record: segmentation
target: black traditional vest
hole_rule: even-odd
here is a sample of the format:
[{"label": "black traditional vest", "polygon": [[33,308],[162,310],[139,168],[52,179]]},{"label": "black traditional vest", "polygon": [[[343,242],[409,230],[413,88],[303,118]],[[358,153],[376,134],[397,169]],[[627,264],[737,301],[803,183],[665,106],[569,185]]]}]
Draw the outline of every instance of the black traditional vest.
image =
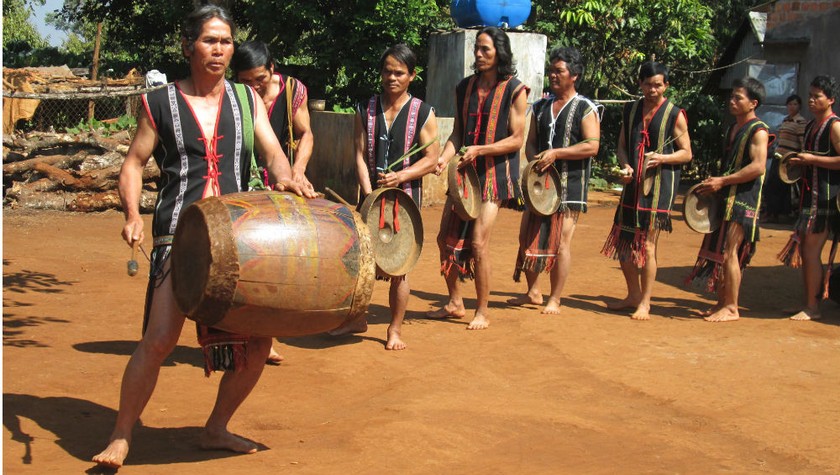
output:
[{"label": "black traditional vest", "polygon": [[[201,127],[188,103],[175,83],[143,95],[144,105],[158,135],[158,142],[153,155],[161,171],[158,187],[159,191],[153,219],[153,233],[155,237],[174,234],[180,213],[189,205],[205,195],[207,187],[214,182],[218,183],[217,193],[224,194],[246,190],[250,160],[253,149],[253,135],[246,136],[242,115],[248,111],[254,111],[254,95],[250,88],[246,88],[248,101],[247,108],[240,103],[234,87],[245,87],[225,80],[216,128],[209,143],[205,143]],[[250,118],[253,124],[253,112]]]}]

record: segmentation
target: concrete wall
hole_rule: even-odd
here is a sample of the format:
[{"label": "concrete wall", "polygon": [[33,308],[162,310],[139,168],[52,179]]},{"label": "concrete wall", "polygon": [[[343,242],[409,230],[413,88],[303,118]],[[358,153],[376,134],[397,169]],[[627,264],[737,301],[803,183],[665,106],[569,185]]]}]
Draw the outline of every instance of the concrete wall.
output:
[{"label": "concrete wall", "polygon": [[[840,55],[837,51],[838,44],[837,33],[840,29],[840,8],[832,8],[815,15],[802,16],[799,20],[781,25],[768,32],[765,41],[765,60],[774,63],[799,63],[798,94],[806,101],[810,82],[817,75],[830,75],[840,81]],[[840,6],[840,1],[834,3]],[[773,18],[771,13],[767,18]],[[808,107],[802,107],[806,112]]]},{"label": "concrete wall", "polygon": [[[310,111],[314,142],[313,155],[307,168],[307,176],[318,192],[325,192],[327,186],[349,202],[356,205],[358,195],[358,183],[353,146],[353,114],[314,111]],[[427,175],[423,180],[424,206],[445,202],[446,184],[446,175],[444,172],[441,176]],[[439,139],[442,147],[450,136],[454,122],[453,118],[438,118]]]},{"label": "concrete wall", "polygon": [[[455,87],[459,81],[473,73],[472,66],[474,62],[473,51],[477,29],[460,29],[448,32],[430,34],[429,47],[428,80],[426,101],[435,107],[437,115],[441,117],[455,117]],[[512,31],[508,31],[518,79],[532,89],[527,102],[532,103],[542,97],[547,45],[546,35]]]}]

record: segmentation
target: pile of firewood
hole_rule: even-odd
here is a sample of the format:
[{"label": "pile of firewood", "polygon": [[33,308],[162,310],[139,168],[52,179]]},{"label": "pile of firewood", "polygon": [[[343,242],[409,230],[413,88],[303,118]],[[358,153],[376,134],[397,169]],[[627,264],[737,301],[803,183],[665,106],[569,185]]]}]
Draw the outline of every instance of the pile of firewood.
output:
[{"label": "pile of firewood", "polygon": [[[118,192],[118,175],[131,141],[127,130],[106,137],[96,132],[84,132],[76,135],[38,132],[21,135],[3,135],[3,189],[4,205],[9,207],[87,212],[122,208]],[[144,213],[153,211],[157,193],[157,182],[160,172],[152,157],[144,170],[141,209]]]}]

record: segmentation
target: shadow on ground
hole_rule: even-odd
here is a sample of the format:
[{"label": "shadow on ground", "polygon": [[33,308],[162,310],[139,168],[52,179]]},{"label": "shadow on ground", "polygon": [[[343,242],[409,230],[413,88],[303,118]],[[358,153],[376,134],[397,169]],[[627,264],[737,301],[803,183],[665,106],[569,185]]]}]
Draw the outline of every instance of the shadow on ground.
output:
[{"label": "shadow on ground", "polygon": [[[4,452],[14,457],[20,457],[23,463],[29,465],[37,463],[39,455],[38,444],[48,442],[34,439],[22,429],[22,419],[28,419],[56,436],[56,444],[72,456],[85,462],[105,447],[117,414],[113,409],[84,400],[70,397],[40,397],[24,394],[4,393],[3,424],[12,433],[11,440],[4,445]],[[141,421],[135,429],[133,442],[127,463],[134,465],[162,465],[205,461],[230,457],[238,454],[222,451],[205,451],[197,450],[202,427],[151,428],[143,426]],[[102,473],[97,469],[90,469],[88,473]],[[261,446],[260,450],[267,450],[266,446]]]}]

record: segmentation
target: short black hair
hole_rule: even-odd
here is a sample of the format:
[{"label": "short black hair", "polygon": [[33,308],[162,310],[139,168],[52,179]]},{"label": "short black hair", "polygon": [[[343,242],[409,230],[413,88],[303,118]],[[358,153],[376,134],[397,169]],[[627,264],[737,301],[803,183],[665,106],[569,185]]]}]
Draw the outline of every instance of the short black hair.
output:
[{"label": "short black hair", "polygon": [[835,98],[836,94],[837,96],[838,88],[837,83],[834,77],[826,75],[819,75],[814,78],[810,85],[811,86],[822,90],[825,95],[830,99]]},{"label": "short black hair", "polygon": [[802,100],[800,96],[796,94],[792,94],[786,99],[785,103],[786,105],[792,102],[796,102],[800,107],[802,104]]},{"label": "short black hair", "polygon": [[765,87],[761,82],[754,78],[750,77],[735,79],[732,84],[732,89],[741,88],[745,89],[747,93],[747,97],[751,100],[757,100],[757,106],[760,106],[764,101],[766,97]]},{"label": "short black hair", "polygon": [[186,40],[187,46],[191,51],[194,44],[198,39],[204,25],[208,21],[212,19],[217,18],[223,21],[230,27],[232,36],[235,34],[235,25],[231,16],[225,9],[217,5],[210,4],[206,4],[195,9],[186,16],[182,25],[182,39]]},{"label": "short black hair", "polygon": [[639,69],[638,76],[638,80],[640,83],[646,79],[658,75],[662,75],[665,83],[669,83],[669,68],[665,64],[654,61],[649,61],[642,64]]},{"label": "short black hair", "polygon": [[508,36],[502,29],[492,26],[488,26],[479,30],[476,35],[476,42],[482,34],[487,34],[491,39],[496,50],[497,66],[497,73],[500,79],[507,79],[516,75],[515,63],[513,57],[510,40]]},{"label": "short black hair", "polygon": [[549,63],[550,65],[558,61],[564,61],[571,76],[577,76],[575,83],[576,88],[579,85],[582,79],[584,71],[584,65],[579,51],[573,47],[554,47],[549,54]]},{"label": "short black hair", "polygon": [[274,64],[274,60],[265,42],[253,40],[255,41],[246,41],[237,47],[232,57],[231,66],[232,70],[236,73],[246,71],[263,66],[268,70]]},{"label": "short black hair", "polygon": [[379,64],[379,71],[382,71],[386,60],[389,55],[407,67],[409,73],[414,73],[416,67],[417,59],[416,54],[405,44],[401,43],[392,46],[385,50],[381,56]]}]

